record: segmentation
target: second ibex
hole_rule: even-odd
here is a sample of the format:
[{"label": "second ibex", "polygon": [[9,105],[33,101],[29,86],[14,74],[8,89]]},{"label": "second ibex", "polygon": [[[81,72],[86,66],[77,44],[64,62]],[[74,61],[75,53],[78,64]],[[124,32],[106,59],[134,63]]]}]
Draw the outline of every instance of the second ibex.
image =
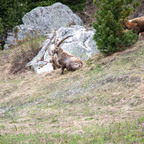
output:
[{"label": "second ibex", "polygon": [[62,71],[61,74],[64,74],[64,70],[65,68],[69,71],[74,71],[82,67],[83,66],[83,62],[78,58],[66,52],[61,48],[60,47],[60,46],[64,40],[70,37],[72,37],[70,36],[72,35],[68,36],[63,39],[57,44],[57,37],[55,40],[55,46],[53,52],[53,57],[55,53],[56,54],[58,59],[58,62],[61,66]]}]

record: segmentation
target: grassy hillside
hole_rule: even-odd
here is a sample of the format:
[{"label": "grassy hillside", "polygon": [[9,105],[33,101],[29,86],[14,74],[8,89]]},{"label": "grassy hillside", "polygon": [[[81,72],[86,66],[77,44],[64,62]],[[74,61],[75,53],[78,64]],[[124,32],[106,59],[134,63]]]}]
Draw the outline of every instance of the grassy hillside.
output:
[{"label": "grassy hillside", "polygon": [[98,55],[86,61],[83,68],[74,72],[67,72],[66,70],[64,75],[60,75],[60,70],[51,73],[37,74],[31,71],[26,71],[15,75],[10,72],[13,61],[16,57],[22,47],[26,49],[25,44],[19,47],[10,50],[0,51],[0,143],[10,143],[14,144],[19,143],[68,143],[72,144],[79,143],[95,144],[102,143],[144,143],[144,83],[144,41],[141,41],[129,49],[123,52],[120,52],[108,57],[103,57],[102,55]]}]

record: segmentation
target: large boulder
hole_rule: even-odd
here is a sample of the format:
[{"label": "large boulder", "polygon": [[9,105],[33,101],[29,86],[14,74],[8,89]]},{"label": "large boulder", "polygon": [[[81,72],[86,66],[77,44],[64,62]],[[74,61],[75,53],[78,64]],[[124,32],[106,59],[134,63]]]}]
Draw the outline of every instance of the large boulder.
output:
[{"label": "large boulder", "polygon": [[[61,27],[67,27],[73,25],[83,25],[83,23],[81,19],[75,14],[72,11],[69,7],[58,2],[58,3],[53,4],[52,6],[42,7],[38,7],[29,12],[30,13],[25,14],[23,18],[22,17],[23,24],[18,26],[15,28],[14,28],[12,32],[8,33],[8,35],[6,43],[14,45],[18,44],[17,43],[17,41],[26,39],[28,37],[36,35],[42,35],[47,34],[54,31],[59,29]],[[14,32],[17,27],[18,30],[18,34],[17,32],[17,36],[15,32]]]},{"label": "large boulder", "polygon": [[48,40],[47,38],[42,45],[42,48],[36,57],[34,57],[32,61],[31,61],[25,66],[31,66],[37,74],[38,73],[39,73],[51,71],[53,70],[52,65],[51,63],[46,63],[51,59],[50,56],[51,55],[53,48],[54,50],[54,42],[56,37],[58,38],[58,42],[67,36],[72,35],[72,37],[70,37],[64,41],[61,45],[61,48],[65,51],[81,59],[81,60],[85,60],[89,58],[94,55],[94,54],[99,52],[97,49],[96,43],[93,39],[93,38],[95,31],[96,30],[92,29],[89,30],[82,26],[76,25],[75,26],[67,27],[63,27],[56,31],[54,36],[54,33],[52,33],[48,36]]}]

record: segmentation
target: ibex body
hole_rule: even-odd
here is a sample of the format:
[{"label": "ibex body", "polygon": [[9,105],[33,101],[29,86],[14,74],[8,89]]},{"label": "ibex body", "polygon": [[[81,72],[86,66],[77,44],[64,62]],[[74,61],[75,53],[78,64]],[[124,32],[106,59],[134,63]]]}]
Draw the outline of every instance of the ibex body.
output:
[{"label": "ibex body", "polygon": [[55,70],[61,68],[61,66],[58,62],[58,60],[57,56],[52,56],[52,54],[50,50],[50,44],[55,35],[55,33],[54,31],[52,38],[51,36],[50,41],[47,46],[48,48],[48,53],[51,58],[49,61],[49,63],[52,63],[53,70]]},{"label": "ibex body", "polygon": [[66,52],[61,48],[60,49],[60,44],[66,39],[71,36],[67,36],[66,38],[62,39],[59,43],[59,44],[56,43],[57,39],[56,37],[55,43],[55,47],[53,51],[53,55],[56,54],[57,54],[58,62],[61,66],[62,70],[62,75],[64,72],[65,67],[68,71],[74,71],[82,67],[83,66],[83,62],[78,58],[77,58],[74,56]]},{"label": "ibex body", "polygon": [[48,62],[52,63],[53,70],[55,70],[61,68],[61,66],[58,61],[58,58],[56,56],[52,56],[50,61]]},{"label": "ibex body", "polygon": [[138,34],[142,32],[144,32],[144,17],[139,17],[137,18],[136,18],[129,20],[125,22],[125,26],[129,29],[132,29],[136,31],[137,33]]}]

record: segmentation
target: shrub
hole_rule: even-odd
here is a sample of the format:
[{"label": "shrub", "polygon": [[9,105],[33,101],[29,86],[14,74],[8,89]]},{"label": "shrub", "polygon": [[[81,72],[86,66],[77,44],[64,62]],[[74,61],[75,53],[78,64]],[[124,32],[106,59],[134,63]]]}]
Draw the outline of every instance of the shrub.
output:
[{"label": "shrub", "polygon": [[24,12],[28,12],[37,7],[49,6],[55,3],[57,1],[55,0],[39,0],[35,1],[31,0],[27,1],[29,0],[24,0],[26,5],[26,11]]},{"label": "shrub", "polygon": [[96,5],[96,6],[98,9],[95,17],[96,17],[97,22],[93,25],[96,30],[94,37],[94,40],[97,42],[98,48],[101,52],[108,55],[117,51],[123,50],[125,47],[135,43],[137,41],[138,37],[136,33],[132,31],[129,31],[123,32],[124,29],[123,26],[124,21],[128,19],[128,17],[131,13],[131,12],[135,10],[135,9],[138,5],[139,0],[138,1],[134,3],[135,0],[94,0],[94,2]]},{"label": "shrub", "polygon": [[0,37],[4,31],[3,22],[2,24],[2,19],[0,17]]},{"label": "shrub", "polygon": [[85,6],[85,4],[86,0],[57,0],[57,2],[60,2],[68,6],[74,11],[82,11]]}]

